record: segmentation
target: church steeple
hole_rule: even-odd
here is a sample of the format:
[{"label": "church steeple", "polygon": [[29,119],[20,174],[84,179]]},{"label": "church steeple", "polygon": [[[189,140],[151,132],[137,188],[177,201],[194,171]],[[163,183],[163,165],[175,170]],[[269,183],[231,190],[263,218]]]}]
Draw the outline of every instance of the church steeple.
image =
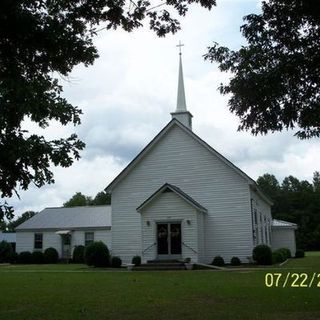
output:
[{"label": "church steeple", "polygon": [[176,112],[187,111],[185,95],[184,83],[183,76],[183,70],[182,66],[181,51],[179,54],[179,73],[178,84],[177,103]]},{"label": "church steeple", "polygon": [[185,93],[183,75],[182,60],[181,55],[182,55],[181,51],[181,47],[184,45],[179,42],[179,45],[176,46],[179,47],[179,72],[178,83],[177,102],[176,111],[170,114],[173,116],[171,117],[176,119],[179,121],[191,130],[192,130],[192,115],[188,110],[187,112]]}]

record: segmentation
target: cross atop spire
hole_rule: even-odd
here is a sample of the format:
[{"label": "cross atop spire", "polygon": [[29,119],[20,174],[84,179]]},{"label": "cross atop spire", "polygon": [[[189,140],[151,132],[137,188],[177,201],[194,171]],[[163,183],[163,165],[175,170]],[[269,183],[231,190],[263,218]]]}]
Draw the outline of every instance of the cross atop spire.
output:
[{"label": "cross atop spire", "polygon": [[187,111],[185,94],[184,83],[183,74],[182,61],[182,57],[181,47],[185,45],[183,44],[179,41],[179,44],[177,46],[179,49],[179,71],[178,82],[177,103],[175,112],[171,113],[172,117],[178,120],[187,127],[191,130],[192,125],[191,120],[192,116],[190,112],[188,111]]},{"label": "cross atop spire", "polygon": [[182,55],[181,48],[182,47],[185,45],[180,43],[182,42],[180,40],[178,45],[175,46],[178,47],[179,47],[179,55],[181,56]]}]

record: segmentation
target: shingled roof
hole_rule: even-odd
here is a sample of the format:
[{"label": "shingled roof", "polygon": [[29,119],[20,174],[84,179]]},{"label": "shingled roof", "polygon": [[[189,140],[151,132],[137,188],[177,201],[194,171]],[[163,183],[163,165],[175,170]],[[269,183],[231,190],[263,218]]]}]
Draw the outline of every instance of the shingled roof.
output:
[{"label": "shingled roof", "polygon": [[68,208],[62,207],[46,208],[28,220],[16,227],[16,231],[40,229],[72,229],[95,228],[111,228],[111,206],[84,206],[82,207],[74,207]]}]

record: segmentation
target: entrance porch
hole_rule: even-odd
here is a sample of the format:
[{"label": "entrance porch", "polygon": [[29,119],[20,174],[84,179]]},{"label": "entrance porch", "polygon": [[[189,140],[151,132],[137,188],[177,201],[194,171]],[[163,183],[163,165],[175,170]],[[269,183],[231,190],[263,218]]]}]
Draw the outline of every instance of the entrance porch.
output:
[{"label": "entrance porch", "polygon": [[203,217],[205,209],[184,193],[179,188],[166,184],[157,191],[140,206],[136,210],[141,213],[142,247],[141,254],[143,262],[154,260],[182,260],[189,259],[194,262],[200,262],[203,254],[204,243],[203,232]]}]

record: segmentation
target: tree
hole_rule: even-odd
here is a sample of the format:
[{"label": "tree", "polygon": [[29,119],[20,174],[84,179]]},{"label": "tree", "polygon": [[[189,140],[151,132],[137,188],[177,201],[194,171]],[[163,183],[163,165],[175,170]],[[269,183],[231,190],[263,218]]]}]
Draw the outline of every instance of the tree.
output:
[{"label": "tree", "polygon": [[64,207],[70,207],[81,206],[85,206],[90,205],[92,201],[91,197],[86,196],[84,195],[80,192],[76,192],[76,194],[71,197],[68,201],[63,204]]},{"label": "tree", "polygon": [[111,203],[111,198],[110,194],[108,194],[103,191],[102,191],[98,193],[97,194],[93,200],[92,203],[92,205],[110,205]]},{"label": "tree", "polygon": [[[273,174],[265,174],[258,178],[257,182],[260,188],[270,196],[275,204],[271,207],[273,218],[292,222],[298,224],[298,228],[296,232],[297,247],[307,250],[319,250],[320,248],[319,236],[320,224],[320,199],[319,194],[314,185],[305,180],[300,180],[291,175],[287,177],[285,177],[280,186]],[[317,172],[315,172],[313,182],[317,181]]]},{"label": "tree", "polygon": [[320,193],[320,173],[317,171],[315,171],[313,175],[313,187],[315,192]]},{"label": "tree", "polygon": [[230,94],[229,105],[230,110],[240,118],[239,130],[250,130],[253,135],[296,128],[295,136],[302,139],[320,136],[320,72],[320,5],[319,1],[305,0],[271,0],[262,2],[262,14],[248,14],[244,19],[246,23],[241,28],[242,33],[248,43],[235,52],[216,43],[211,47],[204,58],[218,62],[221,71],[229,71],[233,74],[228,84],[221,84],[220,89],[221,94]]},{"label": "tree", "polygon": [[[26,190],[31,182],[38,187],[55,182],[50,165],[67,167],[80,158],[79,152],[85,147],[84,143],[74,134],[66,138],[47,140],[44,136],[33,134],[23,129],[23,121],[27,118],[42,128],[47,128],[52,119],[63,125],[71,124],[79,125],[81,112],[79,108],[70,104],[61,94],[63,90],[57,77],[68,77],[74,66],[80,64],[91,65],[98,56],[97,50],[93,44],[93,38],[99,30],[121,28],[129,32],[141,26],[144,20],[148,20],[151,29],[159,36],[164,36],[170,32],[174,33],[180,28],[179,21],[172,17],[172,11],[183,17],[191,3],[197,3],[210,10],[215,4],[215,0],[171,0],[158,5],[148,1],[102,0],[93,1],[85,0],[62,1],[40,0],[2,0],[0,7],[0,104],[1,108],[0,121],[0,189],[2,199],[10,197],[19,189]],[[13,208],[3,201],[0,205],[0,219],[13,217]]]},{"label": "tree", "polygon": [[273,200],[275,199],[279,192],[280,188],[279,182],[278,181],[274,175],[266,173],[262,176],[261,176],[257,179],[257,183],[261,190]]}]

